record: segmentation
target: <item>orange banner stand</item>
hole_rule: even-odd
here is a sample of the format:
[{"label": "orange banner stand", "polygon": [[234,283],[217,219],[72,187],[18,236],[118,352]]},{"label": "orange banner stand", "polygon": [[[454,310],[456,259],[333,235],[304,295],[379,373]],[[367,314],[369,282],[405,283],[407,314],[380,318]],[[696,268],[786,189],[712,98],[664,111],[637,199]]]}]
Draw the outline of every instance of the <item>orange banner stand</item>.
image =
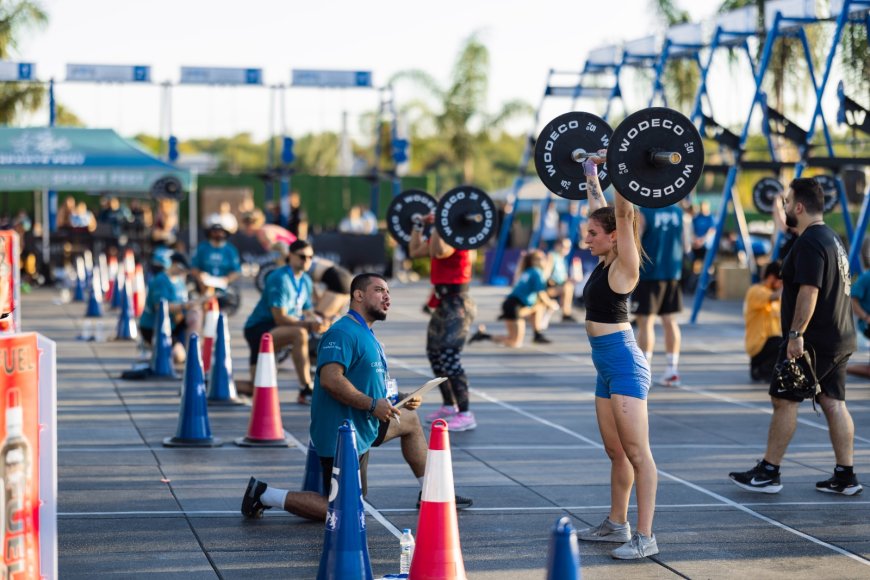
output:
[{"label": "orange banner stand", "polygon": [[9,580],[57,577],[56,536],[56,396],[55,343],[36,333],[25,333],[0,336],[0,442],[0,471],[3,481],[0,493],[3,527],[0,576]]}]

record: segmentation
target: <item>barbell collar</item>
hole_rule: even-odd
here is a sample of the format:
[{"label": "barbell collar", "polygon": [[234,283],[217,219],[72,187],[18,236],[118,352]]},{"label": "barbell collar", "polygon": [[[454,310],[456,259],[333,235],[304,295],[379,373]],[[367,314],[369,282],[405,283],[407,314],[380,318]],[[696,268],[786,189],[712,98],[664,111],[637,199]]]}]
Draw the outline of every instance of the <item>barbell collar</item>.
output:
[{"label": "barbell collar", "polygon": [[658,151],[651,153],[650,157],[653,164],[657,166],[678,165],[682,160],[682,156],[679,152],[671,151]]}]

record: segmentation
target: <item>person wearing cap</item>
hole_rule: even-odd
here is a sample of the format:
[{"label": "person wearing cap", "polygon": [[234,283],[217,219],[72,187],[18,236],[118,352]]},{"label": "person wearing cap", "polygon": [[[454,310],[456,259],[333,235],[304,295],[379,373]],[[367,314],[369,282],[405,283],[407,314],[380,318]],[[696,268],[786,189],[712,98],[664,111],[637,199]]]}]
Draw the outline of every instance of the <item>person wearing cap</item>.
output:
[{"label": "person wearing cap", "polygon": [[161,300],[166,300],[168,304],[173,343],[173,360],[177,363],[183,363],[186,357],[183,338],[186,327],[184,315],[188,312],[195,312],[198,302],[189,300],[185,289],[181,290],[186,271],[183,257],[168,250],[162,248],[155,251],[151,259],[152,275],[147,286],[145,304],[139,322],[139,327],[144,343],[151,345],[153,336],[157,313]]},{"label": "person wearing cap", "polygon": [[[271,332],[276,352],[287,346],[292,346],[292,357],[300,386],[298,399],[299,404],[309,404],[313,393],[308,352],[308,340],[311,333],[325,330],[322,321],[313,311],[313,281],[306,273],[313,256],[313,250],[308,242],[299,239],[290,245],[286,265],[267,275],[263,291],[257,304],[244,325],[244,336],[250,348],[249,361],[252,393],[261,337],[267,332]],[[247,389],[239,383],[239,391],[244,393]]]},{"label": "person wearing cap", "polygon": [[218,214],[212,214],[205,222],[207,240],[199,243],[192,257],[191,272],[197,281],[201,292],[206,293],[213,293],[213,282],[210,278],[224,279],[227,286],[240,278],[241,274],[241,260],[237,250],[227,239],[233,229],[226,219]]}]

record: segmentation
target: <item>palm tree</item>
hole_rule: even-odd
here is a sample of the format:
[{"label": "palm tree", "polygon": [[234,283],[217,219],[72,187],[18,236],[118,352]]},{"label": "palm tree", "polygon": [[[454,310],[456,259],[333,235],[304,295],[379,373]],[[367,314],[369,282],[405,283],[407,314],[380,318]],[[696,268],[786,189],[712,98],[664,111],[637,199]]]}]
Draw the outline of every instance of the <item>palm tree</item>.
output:
[{"label": "palm tree", "polygon": [[[9,0],[0,2],[0,59],[8,59],[18,47],[18,40],[23,31],[30,28],[46,24],[48,19],[47,15],[39,4],[33,0]],[[9,124],[21,111],[35,111],[41,107],[44,99],[45,89],[41,84],[17,83],[0,83],[0,123]]]},{"label": "palm tree", "polygon": [[[688,59],[675,59],[668,62],[662,79],[665,89],[668,102],[686,113],[693,103],[695,94],[700,81],[700,71],[695,62]],[[653,0],[653,7],[668,27],[678,24],[690,22],[690,17],[688,12],[679,8],[673,0]]]},{"label": "palm tree", "polygon": [[397,73],[389,82],[394,85],[402,81],[410,81],[422,88],[437,105],[435,110],[431,109],[426,101],[414,101],[403,107],[409,117],[416,111],[416,121],[412,123],[411,134],[435,133],[448,145],[438,165],[446,163],[461,167],[461,178],[467,184],[474,180],[474,163],[478,156],[482,144],[489,140],[491,131],[503,126],[505,122],[518,116],[530,114],[533,110],[528,104],[520,101],[511,101],[503,104],[499,112],[493,115],[486,112],[485,107],[488,91],[489,51],[474,33],[466,40],[453,67],[450,84],[442,86],[427,72],[420,70],[410,70]]}]

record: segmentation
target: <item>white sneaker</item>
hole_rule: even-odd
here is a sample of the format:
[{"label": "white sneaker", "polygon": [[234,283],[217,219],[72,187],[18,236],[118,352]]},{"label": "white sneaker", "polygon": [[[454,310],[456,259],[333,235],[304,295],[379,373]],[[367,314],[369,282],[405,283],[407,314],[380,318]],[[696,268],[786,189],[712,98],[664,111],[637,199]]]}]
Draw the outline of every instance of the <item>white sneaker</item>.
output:
[{"label": "white sneaker", "polygon": [[639,532],[635,531],[630,540],[620,547],[612,551],[611,554],[614,559],[638,559],[647,557],[658,554],[659,552],[655,536],[648,537]]},{"label": "white sneaker", "polygon": [[676,387],[681,385],[679,374],[675,373],[665,373],[661,378],[656,381],[656,385],[667,387]]}]

